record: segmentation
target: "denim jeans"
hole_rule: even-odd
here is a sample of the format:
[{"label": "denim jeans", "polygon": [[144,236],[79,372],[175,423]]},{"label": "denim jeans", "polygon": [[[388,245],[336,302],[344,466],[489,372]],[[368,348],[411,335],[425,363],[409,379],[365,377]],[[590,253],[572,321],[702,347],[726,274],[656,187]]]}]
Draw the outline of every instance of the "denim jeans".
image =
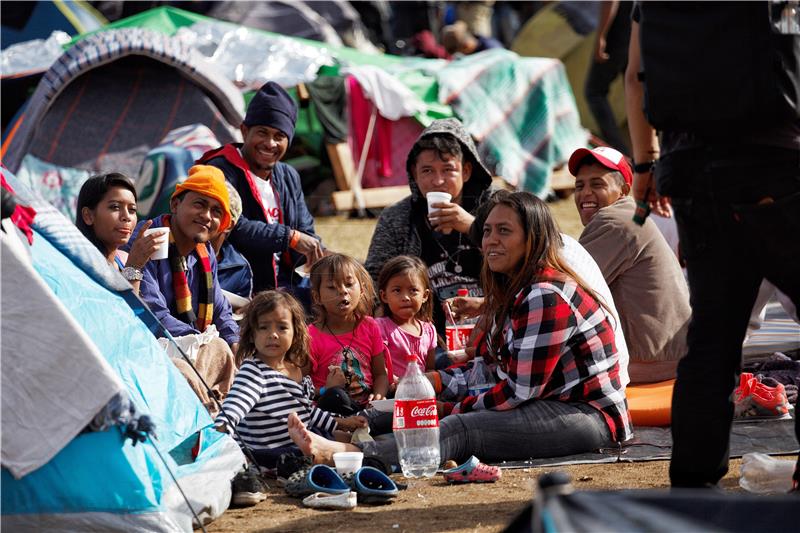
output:
[{"label": "denim jeans", "polygon": [[[665,155],[659,162],[656,173],[660,193],[671,196],[679,231],[681,251],[686,260],[693,312],[688,334],[688,354],[679,362],[672,403],[673,448],[670,475],[673,487],[696,487],[716,484],[727,473],[730,435],[734,407],[731,397],[741,368],[742,345],[751,312],[762,278],[766,278],[791,298],[796,305],[800,304],[800,151],[762,146],[721,143]],[[796,417],[796,432],[800,435]]]},{"label": "denim jeans", "polygon": [[[533,400],[514,409],[506,411],[489,411],[483,410],[447,416],[440,421],[440,444],[442,462],[451,459],[461,463],[473,455],[486,462],[496,462],[506,460],[525,460],[531,458],[555,457],[587,452],[612,445],[611,433],[600,412],[584,403],[569,403],[552,400]],[[365,456],[376,456],[387,464],[399,464],[396,442],[394,437],[361,444]]]}]

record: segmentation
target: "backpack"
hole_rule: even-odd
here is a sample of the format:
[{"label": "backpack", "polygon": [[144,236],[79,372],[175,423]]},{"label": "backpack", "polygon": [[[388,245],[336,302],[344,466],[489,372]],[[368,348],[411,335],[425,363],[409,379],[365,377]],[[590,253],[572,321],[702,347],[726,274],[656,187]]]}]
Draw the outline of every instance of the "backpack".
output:
[{"label": "backpack", "polygon": [[778,27],[783,2],[664,2],[649,1],[640,3],[640,34],[642,71],[639,75],[644,84],[645,115],[657,130],[688,131],[717,136],[731,135],[753,127],[772,125],[800,120],[800,35],[781,33]]}]

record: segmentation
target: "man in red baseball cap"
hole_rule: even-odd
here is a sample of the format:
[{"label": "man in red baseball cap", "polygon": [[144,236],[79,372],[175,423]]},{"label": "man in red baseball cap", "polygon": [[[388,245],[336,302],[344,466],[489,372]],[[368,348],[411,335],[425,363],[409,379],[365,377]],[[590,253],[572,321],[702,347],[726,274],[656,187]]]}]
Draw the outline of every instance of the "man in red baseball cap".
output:
[{"label": "man in red baseball cap", "polygon": [[641,227],[632,221],[636,206],[629,194],[633,175],[630,165],[621,153],[609,147],[599,147],[592,150],[582,148],[575,151],[569,159],[568,168],[575,177],[575,201],[584,229],[578,240],[596,261],[610,289],[618,312],[630,355],[628,371],[632,383],[654,382],[674,378],[678,360],[686,353],[686,331],[691,313],[687,285],[676,257],[653,221],[648,218]]},{"label": "man in red baseball cap", "polygon": [[585,148],[578,149],[571,155],[568,165],[571,174],[576,177],[575,200],[582,223],[585,227],[593,216],[602,208],[612,204],[629,193],[632,181],[632,170],[623,154],[610,147],[599,147],[592,150]]}]

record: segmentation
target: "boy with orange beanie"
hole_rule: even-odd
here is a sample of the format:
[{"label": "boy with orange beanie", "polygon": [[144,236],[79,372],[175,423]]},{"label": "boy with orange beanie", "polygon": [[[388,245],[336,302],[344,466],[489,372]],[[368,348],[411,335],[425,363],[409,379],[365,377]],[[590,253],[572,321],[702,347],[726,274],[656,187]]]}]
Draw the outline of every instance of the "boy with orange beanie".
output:
[{"label": "boy with orange beanie", "polygon": [[[174,337],[201,334],[211,324],[215,325],[220,338],[202,346],[194,363],[212,389],[212,394],[220,399],[228,392],[235,372],[233,353],[238,348],[239,328],[232,316],[232,310],[218,283],[216,256],[209,242],[212,236],[228,227],[231,220],[228,192],[222,172],[213,166],[197,165],[190,168],[188,178],[178,185],[170,201],[170,213],[154,218],[151,228],[169,228],[169,253],[167,259],[151,260],[143,268],[140,295],[167,331]],[[212,414],[216,413],[216,405],[186,362],[175,358],[175,363]],[[142,224],[139,223],[130,242],[134,240]]]}]

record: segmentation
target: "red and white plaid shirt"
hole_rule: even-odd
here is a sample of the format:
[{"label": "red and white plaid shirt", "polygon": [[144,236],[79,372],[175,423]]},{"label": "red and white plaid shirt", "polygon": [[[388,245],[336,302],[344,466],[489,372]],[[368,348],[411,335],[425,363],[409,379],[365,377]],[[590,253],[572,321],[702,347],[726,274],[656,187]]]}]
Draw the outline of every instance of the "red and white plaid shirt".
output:
[{"label": "red and white plaid shirt", "polygon": [[601,306],[573,280],[549,269],[542,272],[540,277],[548,280],[536,282],[517,294],[510,315],[503,326],[504,343],[495,355],[499,369],[506,376],[491,389],[476,396],[465,397],[471,365],[440,372],[443,387],[440,399],[462,399],[453,409],[453,413],[466,412],[479,409],[508,410],[534,399],[553,399],[566,402],[585,402],[602,413],[615,441],[621,442],[633,437],[624,390],[619,378],[619,366],[613,330]]}]

